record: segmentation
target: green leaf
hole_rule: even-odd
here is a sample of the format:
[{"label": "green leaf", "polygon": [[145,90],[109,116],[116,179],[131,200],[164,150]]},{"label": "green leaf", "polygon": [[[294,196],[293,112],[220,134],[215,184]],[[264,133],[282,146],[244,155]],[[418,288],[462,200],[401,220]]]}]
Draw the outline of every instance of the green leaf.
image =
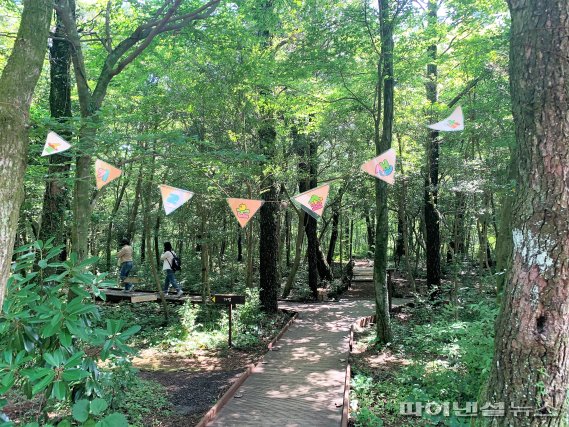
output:
[{"label": "green leaf", "polygon": [[58,422],[57,427],[71,427],[72,425],[70,421],[66,419],[64,420],[62,420],[59,424]]},{"label": "green leaf", "polygon": [[56,359],[53,354],[49,353],[45,353],[43,357],[44,359],[50,366],[55,367],[59,366],[59,365],[56,360]]},{"label": "green leaf", "polygon": [[91,407],[90,412],[94,415],[99,415],[103,413],[108,407],[108,406],[107,402],[103,399],[97,398],[98,399],[94,399],[91,403]]},{"label": "green leaf", "polygon": [[38,262],[38,266],[42,269],[43,269],[47,268],[48,264],[48,261],[44,259],[43,259]]},{"label": "green leaf", "polygon": [[71,346],[72,342],[72,338],[70,334],[63,332],[62,331],[59,335],[59,338],[61,343],[64,347],[68,347]]},{"label": "green leaf", "polygon": [[138,325],[134,325],[119,335],[122,340],[124,340],[137,333],[142,328]]},{"label": "green leaf", "polygon": [[100,257],[92,257],[83,261],[76,266],[78,268],[83,268],[94,264],[98,262],[99,258]]},{"label": "green leaf", "polygon": [[87,400],[83,399],[78,401],[73,405],[72,412],[72,414],[74,419],[80,422],[84,422],[88,419],[89,415],[89,410],[90,402]]},{"label": "green leaf", "polygon": [[108,336],[109,335],[114,335],[118,333],[122,327],[124,322],[122,320],[114,319],[108,319],[106,323]]},{"label": "green leaf", "polygon": [[126,417],[122,414],[118,413],[114,413],[107,416],[98,422],[97,421],[96,427],[128,427],[128,423]]},{"label": "green leaf", "polygon": [[63,379],[68,382],[81,380],[90,376],[90,373],[85,371],[81,369],[68,369],[63,372]]},{"label": "green leaf", "polygon": [[55,373],[53,370],[49,370],[49,373],[40,381],[32,387],[32,395],[35,395],[44,390],[48,385],[52,383],[52,382],[55,377]]},{"label": "green leaf", "polygon": [[65,363],[65,368],[69,368],[74,367],[79,364],[81,359],[84,355],[85,353],[82,351],[78,352],[75,352]]},{"label": "green leaf", "polygon": [[63,381],[58,381],[53,384],[52,392],[52,396],[57,399],[62,401],[66,399],[67,391],[67,384]]}]

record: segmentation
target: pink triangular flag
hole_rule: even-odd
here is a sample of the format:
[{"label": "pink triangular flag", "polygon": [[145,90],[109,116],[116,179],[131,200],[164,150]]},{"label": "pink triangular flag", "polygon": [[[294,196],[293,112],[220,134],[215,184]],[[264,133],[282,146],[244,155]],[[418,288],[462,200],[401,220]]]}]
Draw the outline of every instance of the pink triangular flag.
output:
[{"label": "pink triangular flag", "polygon": [[121,170],[101,160],[97,159],[95,163],[96,178],[97,188],[100,189],[112,181],[120,176],[122,172]]},{"label": "pink triangular flag", "polygon": [[43,151],[41,156],[47,156],[55,154],[60,153],[69,149],[72,146],[60,136],[56,132],[50,131],[47,136]]},{"label": "pink triangular flag", "polygon": [[361,167],[361,169],[369,174],[390,184],[394,184],[394,180],[396,159],[396,153],[394,149],[389,149],[378,156],[364,163]]},{"label": "pink triangular flag", "polygon": [[166,185],[159,185],[162,197],[163,205],[166,215],[168,215],[175,210],[187,202],[192,198],[194,194],[193,192],[170,186]]},{"label": "pink triangular flag", "polygon": [[444,131],[462,131],[464,128],[464,119],[462,110],[460,106],[458,106],[449,117],[437,123],[427,126],[433,130]]},{"label": "pink triangular flag", "polygon": [[242,228],[248,223],[265,202],[261,200],[248,199],[232,198],[227,198],[228,205],[233,213],[237,219]]},{"label": "pink triangular flag", "polygon": [[327,183],[326,185],[320,186],[300,194],[294,197],[294,200],[300,204],[303,210],[318,220],[322,216],[328,196],[330,187]]}]

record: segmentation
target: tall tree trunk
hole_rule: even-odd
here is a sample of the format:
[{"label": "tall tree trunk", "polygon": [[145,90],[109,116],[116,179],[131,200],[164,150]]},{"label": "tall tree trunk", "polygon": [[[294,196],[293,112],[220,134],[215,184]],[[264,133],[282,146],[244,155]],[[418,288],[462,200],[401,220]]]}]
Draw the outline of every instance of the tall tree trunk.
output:
[{"label": "tall tree trunk", "polygon": [[208,211],[205,206],[201,206],[203,207],[201,214],[201,222],[200,229],[202,237],[200,259],[201,257],[201,267],[202,301],[208,301],[211,293],[210,289],[209,274],[210,269],[209,266],[209,247],[207,227],[207,219]]},{"label": "tall tree trunk", "polygon": [[[60,18],[56,17],[57,22],[49,51],[50,73],[50,115],[62,125],[54,130],[64,138],[70,139],[71,131],[66,127],[68,119],[72,117],[71,102],[71,84],[70,71],[71,59],[69,42],[65,39],[65,32]],[[65,180],[69,170],[67,156],[56,154],[49,157],[50,162],[42,209],[42,215],[39,238],[44,241],[52,237],[54,245],[65,245],[68,235],[65,225],[65,212],[69,203],[69,196]],[[65,249],[60,256],[61,261],[65,260],[66,253]]]},{"label": "tall tree trunk", "polygon": [[23,181],[27,160],[29,116],[29,111],[33,93],[41,72],[47,46],[48,31],[51,18],[52,0],[24,0],[24,6],[20,23],[14,46],[0,77],[0,249],[0,311],[1,311],[6,290],[6,286],[10,271],[14,243],[17,229],[20,207],[24,196]]},{"label": "tall tree trunk", "polygon": [[[376,336],[378,341],[384,344],[389,342],[392,338],[389,311],[389,301],[387,277],[388,250],[388,216],[387,183],[376,178],[375,183],[376,207],[376,223],[374,265],[374,278],[376,317]],[[380,61],[382,65],[381,72],[378,76],[379,81],[383,86],[383,123],[381,139],[377,125],[375,137],[376,154],[380,154],[391,147],[393,118],[394,96],[393,51],[394,47],[393,34],[393,22],[390,0],[378,0],[380,19],[381,43],[381,56]]]},{"label": "tall tree trunk", "polygon": [[128,184],[128,180],[124,179],[116,197],[107,229],[106,252],[106,261],[107,269],[110,270],[111,266],[111,256],[112,236],[114,221],[114,219],[117,213],[118,212]]},{"label": "tall tree trunk", "polygon": [[[569,146],[566,141],[569,130],[569,97],[567,84],[569,77],[569,28],[566,24],[569,19],[569,2],[557,0],[508,0],[511,15],[510,76],[513,114],[517,145],[512,159],[511,172],[516,184],[511,207],[511,236],[500,232],[500,239],[512,240],[511,262],[508,268],[501,310],[496,325],[495,352],[484,401],[505,402],[506,416],[495,418],[493,425],[527,427],[541,426],[558,427],[567,426],[569,379],[569,359],[567,355],[567,338],[569,334],[569,239],[567,180],[569,173]],[[532,414],[549,416],[518,416],[510,409],[511,405],[518,407],[530,407]]]},{"label": "tall tree trunk", "polygon": [[238,230],[237,249],[237,262],[242,262],[243,260],[242,238],[242,236],[243,232],[242,229],[239,224],[238,226]]},{"label": "tall tree trunk", "polygon": [[302,250],[305,231],[305,219],[306,213],[302,210],[298,210],[298,224],[295,247],[295,255],[293,263],[288,276],[287,281],[284,288],[282,296],[284,298],[288,297],[292,289],[297,272],[300,265],[301,260],[302,256]]},{"label": "tall tree trunk", "polygon": [[[439,132],[434,130],[430,130],[427,145],[427,168],[425,178],[424,209],[426,233],[427,281],[427,286],[430,292],[432,299],[438,295],[441,281],[440,258],[440,227],[438,210],[439,144],[438,142]],[[429,58],[432,62],[427,65],[427,78],[426,89],[427,99],[433,106],[437,101],[437,47],[435,43],[428,47],[427,52]],[[438,2],[435,0],[429,0],[428,7],[428,18],[429,26],[433,26],[437,23]]]},{"label": "tall tree trunk", "polygon": [[127,226],[127,229],[125,237],[129,239],[133,241],[136,227],[136,220],[140,203],[143,173],[143,168],[140,168],[135,189],[134,199]]},{"label": "tall tree trunk", "polygon": [[348,230],[348,249],[349,259],[351,260],[353,257],[353,250],[354,224],[353,213],[352,211],[352,215],[347,225],[349,225]]},{"label": "tall tree trunk", "polygon": [[156,265],[160,265],[161,264],[160,257],[159,234],[161,222],[161,216],[160,212],[157,212],[156,217],[156,219],[154,227],[154,245],[155,259]]},{"label": "tall tree trunk", "polygon": [[146,258],[146,227],[143,226],[141,238],[141,250],[140,255],[141,253],[140,261],[141,259],[141,264],[144,263],[144,262]]},{"label": "tall tree trunk", "polygon": [[369,217],[371,216],[367,213],[366,212],[365,218],[366,224],[367,238],[368,254],[370,254],[370,257],[373,253],[374,255],[375,247],[375,240],[374,221]]},{"label": "tall tree trunk", "polygon": [[286,263],[286,267],[290,267],[291,265],[291,217],[290,210],[286,209],[288,210],[285,210],[285,241]]},{"label": "tall tree trunk", "polygon": [[329,246],[328,245],[327,261],[329,265],[332,265],[333,260],[337,241],[338,237],[338,229],[340,214],[340,207],[338,206],[333,208],[332,219],[332,227]]},{"label": "tall tree trunk", "polygon": [[[260,208],[260,240],[259,253],[260,263],[259,267],[260,271],[260,299],[262,308],[266,312],[276,312],[278,308],[278,301],[277,301],[280,284],[278,272],[279,230],[278,224],[279,206],[278,202],[279,198],[278,187],[272,175],[264,175],[264,181],[265,191],[262,196],[265,201],[264,205]],[[259,130],[259,137],[262,150],[269,159],[273,157],[275,146],[276,132],[272,123],[265,123]]]},{"label": "tall tree trunk", "polygon": [[[308,221],[306,227],[308,245],[309,251],[312,249],[315,255],[316,265],[319,277],[323,280],[332,281],[333,277],[332,271],[323,253],[317,233],[317,223],[315,219],[309,215]],[[309,172],[309,180],[310,186],[306,190],[317,187],[318,184],[317,179],[318,172],[317,163],[317,143],[315,138],[308,138]]]},{"label": "tall tree trunk", "polygon": [[467,205],[466,194],[460,190],[455,193],[455,214],[453,222],[452,231],[453,238],[451,246],[455,257],[460,257],[464,255],[465,251],[465,214]]}]

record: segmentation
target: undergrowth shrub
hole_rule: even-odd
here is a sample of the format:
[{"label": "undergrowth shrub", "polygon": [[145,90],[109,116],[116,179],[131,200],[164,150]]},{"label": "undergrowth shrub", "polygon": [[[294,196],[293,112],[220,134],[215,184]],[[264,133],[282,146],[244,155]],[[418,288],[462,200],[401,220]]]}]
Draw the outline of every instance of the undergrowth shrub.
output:
[{"label": "undergrowth shrub", "polygon": [[[0,341],[4,345],[0,357],[0,395],[4,395],[10,391],[17,391],[27,398],[37,401],[34,418],[43,425],[49,425],[48,413],[54,408],[60,410],[70,407],[71,413],[59,415],[58,426],[63,427],[74,423],[98,422],[102,425],[126,426],[124,415],[116,413],[106,415],[108,407],[107,397],[101,383],[101,362],[111,368],[119,364],[126,363],[133,350],[125,343],[140,329],[136,325],[124,330],[122,321],[107,319],[101,327],[94,326],[101,320],[97,306],[92,301],[93,295],[104,297],[98,287],[113,284],[105,282],[105,275],[92,273],[89,268],[97,262],[97,258],[91,258],[81,261],[72,253],[66,262],[56,261],[63,247],[54,247],[50,242],[38,241],[15,250],[16,259],[8,283],[7,293],[0,319]],[[7,400],[3,398],[0,402],[0,411],[8,404]],[[13,424],[9,421],[1,425],[8,426]]]},{"label": "undergrowth shrub", "polygon": [[[397,419],[397,426],[443,425],[460,427],[469,425],[470,419],[466,417],[432,415],[423,412],[422,418],[400,416],[400,404],[404,402],[435,402],[440,403],[449,402],[452,411],[452,403],[456,402],[463,407],[466,402],[476,402],[481,388],[487,379],[493,355],[494,324],[498,309],[494,300],[479,299],[476,303],[466,303],[457,307],[447,306],[434,310],[426,304],[413,310],[412,322],[404,324],[394,322],[394,345],[391,351],[409,363],[392,370],[379,373],[364,367],[354,368],[355,374],[352,380],[353,417],[356,427],[390,425]],[[373,333],[369,332],[369,341],[373,343]]]}]

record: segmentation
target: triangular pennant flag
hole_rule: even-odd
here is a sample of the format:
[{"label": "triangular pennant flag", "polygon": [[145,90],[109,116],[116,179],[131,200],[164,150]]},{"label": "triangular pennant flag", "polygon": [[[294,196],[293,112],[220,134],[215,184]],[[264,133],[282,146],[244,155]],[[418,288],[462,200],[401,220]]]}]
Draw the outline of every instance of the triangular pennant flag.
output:
[{"label": "triangular pennant flag", "polygon": [[56,133],[52,131],[50,131],[47,136],[43,151],[41,156],[47,156],[55,154],[60,153],[69,149],[71,145]]},{"label": "triangular pennant flag", "polygon": [[97,159],[95,163],[96,178],[97,188],[100,189],[112,181],[120,176],[122,172],[121,170],[101,160]]},{"label": "triangular pennant flag", "polygon": [[194,194],[193,192],[166,185],[159,185],[162,197],[163,205],[166,215],[168,215],[181,206],[187,202],[192,198]]},{"label": "triangular pennant flag", "polygon": [[464,128],[464,119],[462,110],[460,106],[458,106],[449,117],[437,123],[427,126],[433,130],[444,131],[462,131]]},{"label": "triangular pennant flag", "polygon": [[327,183],[326,185],[320,186],[300,194],[294,197],[294,200],[300,204],[303,210],[318,220],[322,216],[326,202],[328,197],[330,187]]},{"label": "triangular pennant flag", "polygon": [[265,202],[261,200],[248,199],[232,198],[227,198],[228,205],[233,213],[237,219],[242,228],[248,223]]},{"label": "triangular pennant flag", "polygon": [[369,174],[390,184],[394,184],[395,169],[396,161],[396,153],[394,149],[389,149],[378,156],[364,163],[361,167],[361,169]]}]

